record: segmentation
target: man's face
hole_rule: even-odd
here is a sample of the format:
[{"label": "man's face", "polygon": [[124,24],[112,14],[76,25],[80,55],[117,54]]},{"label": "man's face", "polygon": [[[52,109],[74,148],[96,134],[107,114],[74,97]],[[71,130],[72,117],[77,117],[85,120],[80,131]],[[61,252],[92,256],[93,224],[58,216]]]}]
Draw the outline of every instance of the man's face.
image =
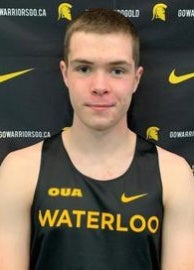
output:
[{"label": "man's face", "polygon": [[143,70],[142,67],[136,68],[132,55],[132,41],[130,37],[121,33],[117,33],[104,35],[91,33],[77,32],[73,34],[70,43],[70,47],[67,64],[62,61],[60,65],[65,83],[68,88],[72,105],[74,109],[74,125],[83,125],[96,130],[105,130],[114,126],[122,127],[122,125],[126,125],[127,112],[131,101],[132,95],[135,91],[139,82]]}]

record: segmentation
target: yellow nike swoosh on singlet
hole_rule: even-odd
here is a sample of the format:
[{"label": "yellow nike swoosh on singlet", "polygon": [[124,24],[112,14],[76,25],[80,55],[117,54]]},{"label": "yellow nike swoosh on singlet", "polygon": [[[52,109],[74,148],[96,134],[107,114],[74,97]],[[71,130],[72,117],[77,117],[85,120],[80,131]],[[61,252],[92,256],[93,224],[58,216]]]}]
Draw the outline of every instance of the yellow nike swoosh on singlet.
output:
[{"label": "yellow nike swoosh on singlet", "polygon": [[180,75],[176,75],[175,73],[175,69],[173,70],[172,71],[169,76],[169,82],[172,84],[178,84],[190,79],[194,78],[194,72],[186,74]]},{"label": "yellow nike swoosh on singlet", "polygon": [[1,75],[0,76],[0,83],[2,83],[6,81],[10,80],[14,78],[22,75],[33,70],[33,68],[29,69],[27,69],[19,71],[14,72]]},{"label": "yellow nike swoosh on singlet", "polygon": [[127,196],[126,195],[124,192],[121,197],[121,202],[126,203],[128,203],[141,198],[147,195],[148,195],[148,193],[140,194],[139,195]]}]

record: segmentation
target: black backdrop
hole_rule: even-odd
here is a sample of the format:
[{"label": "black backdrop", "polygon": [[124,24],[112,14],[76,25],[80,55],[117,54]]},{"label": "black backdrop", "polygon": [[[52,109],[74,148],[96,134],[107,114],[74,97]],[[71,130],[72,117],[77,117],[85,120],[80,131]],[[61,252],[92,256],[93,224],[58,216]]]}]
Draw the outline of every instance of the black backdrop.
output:
[{"label": "black backdrop", "polygon": [[141,42],[141,62],[145,70],[140,86],[134,97],[131,109],[129,113],[129,126],[139,134],[161,146],[186,158],[190,165],[194,169],[194,105],[194,40],[193,36],[194,16],[194,4],[192,0],[163,1],[123,0],[114,1],[106,0],[101,1],[81,0],[70,1],[16,0],[0,0],[0,162],[11,151],[33,144],[60,131],[63,127],[71,125],[72,117],[72,111],[68,97],[68,93],[63,84],[59,69],[59,62],[63,55],[63,38],[67,23],[80,11],[93,7],[105,7],[117,10],[130,18],[140,32]]}]

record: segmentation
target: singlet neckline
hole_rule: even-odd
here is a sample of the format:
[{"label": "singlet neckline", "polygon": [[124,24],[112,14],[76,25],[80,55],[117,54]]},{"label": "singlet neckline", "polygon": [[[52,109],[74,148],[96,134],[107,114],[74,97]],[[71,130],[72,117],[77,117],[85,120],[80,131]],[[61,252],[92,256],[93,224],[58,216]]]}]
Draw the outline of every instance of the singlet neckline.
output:
[{"label": "singlet neckline", "polygon": [[123,179],[132,169],[134,167],[135,161],[137,157],[139,146],[140,137],[136,134],[135,145],[134,149],[134,153],[132,159],[130,163],[124,172],[120,175],[114,178],[105,180],[97,179],[90,177],[83,173],[75,166],[68,153],[64,144],[62,136],[62,131],[59,135],[60,144],[61,144],[62,151],[66,157],[66,159],[71,167],[74,171],[77,174],[81,176],[82,176],[83,179],[94,182],[99,183],[104,183],[104,184],[112,182],[117,181],[120,179]]}]

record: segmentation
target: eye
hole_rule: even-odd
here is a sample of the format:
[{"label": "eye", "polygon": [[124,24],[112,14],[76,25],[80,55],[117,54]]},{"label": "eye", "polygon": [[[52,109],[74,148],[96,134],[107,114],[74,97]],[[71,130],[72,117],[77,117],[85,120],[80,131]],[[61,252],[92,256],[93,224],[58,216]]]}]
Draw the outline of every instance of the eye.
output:
[{"label": "eye", "polygon": [[113,70],[111,71],[114,76],[120,76],[124,74],[125,74],[126,71],[122,68],[113,68],[115,69],[111,69]]},{"label": "eye", "polygon": [[84,65],[85,66],[80,66],[76,67],[76,71],[77,71],[84,74],[88,74],[91,70],[92,69],[88,66]]}]

